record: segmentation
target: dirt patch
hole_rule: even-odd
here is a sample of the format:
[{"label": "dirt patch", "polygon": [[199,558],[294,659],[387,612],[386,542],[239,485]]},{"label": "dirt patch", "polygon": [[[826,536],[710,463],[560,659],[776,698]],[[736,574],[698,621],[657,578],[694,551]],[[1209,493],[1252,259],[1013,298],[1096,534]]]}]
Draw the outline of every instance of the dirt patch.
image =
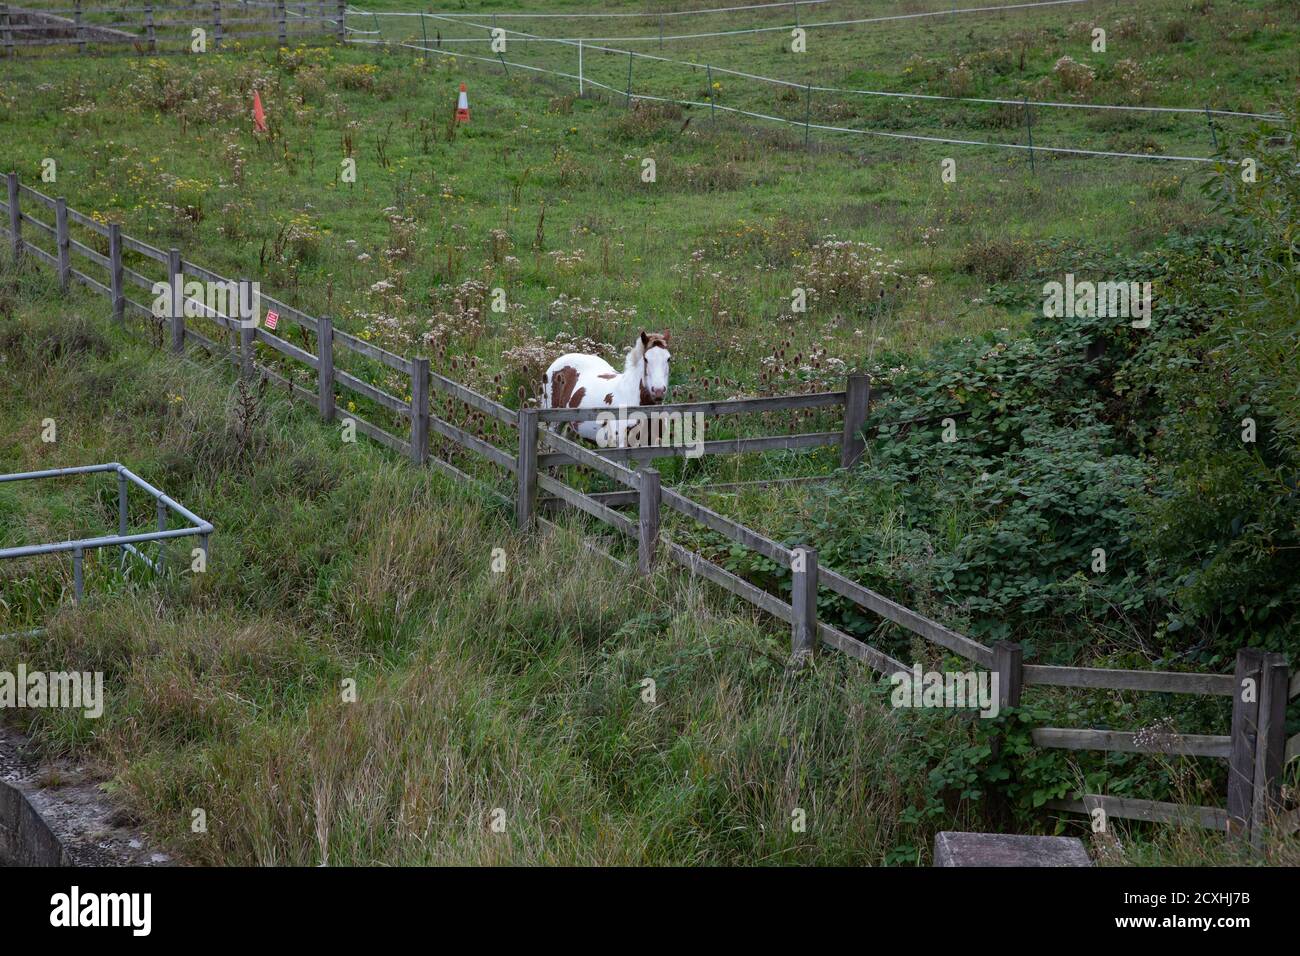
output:
[{"label": "dirt patch", "polygon": [[135,821],[104,792],[101,779],[88,768],[72,760],[36,761],[27,738],[0,723],[0,779],[20,790],[58,838],[74,863],[84,866],[159,866],[176,865],[170,856],[152,845],[147,835],[135,825]]}]

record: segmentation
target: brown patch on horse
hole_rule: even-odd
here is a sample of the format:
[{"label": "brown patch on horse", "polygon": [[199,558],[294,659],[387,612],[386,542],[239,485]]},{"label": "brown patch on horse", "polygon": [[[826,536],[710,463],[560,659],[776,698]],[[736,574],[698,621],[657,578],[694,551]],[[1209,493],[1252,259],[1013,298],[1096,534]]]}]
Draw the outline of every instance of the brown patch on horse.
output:
[{"label": "brown patch on horse", "polygon": [[604,403],[608,405],[612,405],[613,396],[613,392],[607,394],[604,398]]},{"label": "brown patch on horse", "polygon": [[575,386],[579,377],[577,370],[571,366],[564,366],[553,373],[551,379],[551,408],[558,408],[568,407]]},{"label": "brown patch on horse", "polygon": [[600,373],[597,377],[603,380],[610,380],[615,379],[619,377],[617,373]]},{"label": "brown patch on horse", "polygon": [[568,407],[572,408],[576,408],[580,407],[581,401],[585,394],[585,387],[578,389],[573,393],[568,402]]},{"label": "brown patch on horse", "polygon": [[662,403],[663,397],[656,398],[652,396],[643,381],[639,385],[640,395],[640,405],[656,405]]},{"label": "brown patch on horse", "polygon": [[658,347],[668,349],[669,338],[667,333],[648,333],[642,332],[642,341],[645,351]]}]

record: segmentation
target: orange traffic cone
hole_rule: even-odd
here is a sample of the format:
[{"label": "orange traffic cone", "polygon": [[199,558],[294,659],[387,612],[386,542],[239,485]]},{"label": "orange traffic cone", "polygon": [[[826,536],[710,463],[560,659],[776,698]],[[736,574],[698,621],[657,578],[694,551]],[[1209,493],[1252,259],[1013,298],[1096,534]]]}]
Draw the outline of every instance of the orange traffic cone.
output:
[{"label": "orange traffic cone", "polygon": [[468,103],[466,83],[462,82],[460,86],[455,117],[456,122],[469,122],[470,118],[470,111]]},{"label": "orange traffic cone", "polygon": [[253,107],[254,125],[255,131],[262,132],[267,132],[268,129],[264,111],[259,92],[255,90],[254,95]]}]

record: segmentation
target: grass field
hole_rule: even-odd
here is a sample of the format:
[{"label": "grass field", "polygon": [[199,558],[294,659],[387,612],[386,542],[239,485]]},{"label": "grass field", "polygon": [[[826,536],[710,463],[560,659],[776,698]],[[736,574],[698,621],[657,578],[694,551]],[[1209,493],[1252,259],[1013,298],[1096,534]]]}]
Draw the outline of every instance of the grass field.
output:
[{"label": "grass field", "polygon": [[[120,460],[217,525],[211,574],[126,579],[104,559],[90,564],[91,606],[59,610],[71,572],[55,559],[0,570],[0,631],[49,620],[50,638],[10,643],[0,658],[107,671],[117,703],[100,723],[41,712],[29,727],[50,751],[92,754],[115,789],[187,859],[202,863],[924,863],[935,829],[1063,827],[1039,807],[1083,779],[1110,781],[1119,793],[1212,802],[1222,780],[1201,763],[1111,755],[1093,764],[1015,754],[990,766],[987,730],[946,714],[898,714],[859,666],[833,656],[798,683],[783,673],[787,634],[679,576],[629,580],[583,553],[570,532],[525,544],[500,508],[365,446],[347,446],[303,412],[233,385],[224,369],[174,361],[102,321],[103,302],[60,295],[32,271],[2,276],[0,470]],[[633,92],[790,117],[783,125],[597,91],[579,99],[574,81],[400,46],[234,47],[200,57],[22,58],[0,64],[0,163],[34,187],[225,275],[258,279],[267,291],[402,354],[428,354],[437,370],[514,406],[536,399],[541,371],[563,350],[620,356],[640,328],[672,329],[675,401],[839,388],[854,369],[899,386],[899,409],[945,410],[930,394],[951,380],[950,401],[970,381],[941,358],[980,342],[1007,356],[996,375],[1033,377],[1042,283],[1062,275],[1170,268],[1179,308],[1194,313],[1208,265],[1177,244],[1220,229],[1228,217],[1202,187],[1216,175],[1207,164],[1027,153],[810,130],[799,123],[993,142],[1023,143],[1025,112],[1017,106],[800,92],[671,63],[634,61]],[[1054,661],[1224,669],[1218,622],[1170,630],[1167,592],[1091,591],[1066,569],[1103,528],[1125,582],[1159,578],[1137,555],[1139,510],[1118,489],[1160,489],[1166,476],[1153,437],[1126,420],[1111,432],[1085,427],[1089,402],[1143,401],[1128,368],[1090,380],[1051,414],[1070,448],[1040,464],[1039,447],[985,450],[949,473],[896,470],[910,453],[906,430],[873,441],[868,471],[815,488],[711,497],[709,504],[785,540],[823,535],[825,560],[956,628],[1024,641]],[[821,86],[957,96],[1272,112],[1294,107],[1300,27],[1293,4],[1273,0],[1150,0],[808,29],[808,53],[790,53],[788,32],[636,43],[645,53]],[[1251,119],[1094,111],[1035,107],[1034,145],[1159,154],[1240,156]],[[113,495],[89,482],[0,492],[0,545],[111,525]],[[1122,843],[1096,838],[1106,862],[1227,863],[1237,851],[1204,834],[1135,826]],[[827,451],[665,463],[665,483],[825,474],[838,462]],[[1122,693],[1078,707],[1046,693],[1036,713],[1122,726],[1170,718],[1202,733],[1224,716],[1212,707],[1145,705]],[[484,34],[471,25],[356,15],[358,39],[449,42]],[[1026,488],[1049,515],[1021,547],[996,495],[975,485],[991,473],[1012,501]],[[803,22],[941,9],[938,3],[836,3],[802,11]],[[1056,564],[1017,573],[972,550],[994,545],[1010,561],[1076,526]],[[575,47],[508,39],[508,60],[573,73]],[[783,23],[788,12],[682,18],[683,34]],[[608,22],[511,21],[510,29],[576,38],[612,35]],[[753,579],[783,585],[697,528],[671,529]],[[587,50],[584,76],[622,91],[628,58]],[[873,621],[839,623],[923,661],[928,653]],[[1033,411],[1053,396],[1007,386],[1006,421]],[[753,430],[837,428],[827,415],[755,421]],[[944,588],[974,568],[984,604]],[[450,122],[458,83],[469,85],[472,122]],[[269,133],[251,131],[251,90],[267,104]],[[620,21],[612,34],[656,34],[654,18]],[[1104,613],[1079,613],[1064,591],[1108,604]],[[47,416],[59,420],[58,445],[37,441]],[[217,823],[204,835],[188,827],[199,806]],[[791,311],[794,288],[812,289],[806,314]],[[496,807],[510,820],[505,841],[487,823]],[[347,678],[359,681],[359,705],[339,701]],[[816,822],[801,834],[788,825],[795,807]],[[1091,27],[1107,29],[1107,53],[1091,51]],[[645,676],[658,682],[658,703],[641,700]],[[490,571],[493,547],[509,555],[505,573]],[[57,182],[39,181],[44,159],[56,160]],[[1264,859],[1285,863],[1295,847],[1279,844]],[[356,160],[356,182],[340,181],[343,160]]]}]

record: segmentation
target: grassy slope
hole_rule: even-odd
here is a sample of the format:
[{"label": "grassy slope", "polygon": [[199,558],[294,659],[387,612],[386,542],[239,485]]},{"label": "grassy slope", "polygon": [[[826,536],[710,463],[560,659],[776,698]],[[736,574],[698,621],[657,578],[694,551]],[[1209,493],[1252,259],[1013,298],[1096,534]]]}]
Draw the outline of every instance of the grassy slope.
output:
[{"label": "grassy slope", "polygon": [[[846,368],[868,368],[880,376],[940,340],[1021,325],[1043,276],[1085,270],[1095,249],[1136,250],[1171,232],[1193,230],[1211,222],[1193,166],[1043,157],[1034,176],[1023,154],[821,134],[807,153],[798,129],[756,128],[703,114],[573,99],[572,83],[448,59],[422,63],[413,51],[352,47],[276,52],[263,48],[198,58],[20,61],[0,73],[0,121],[8,161],[32,184],[45,156],[59,162],[59,181],[45,189],[228,275],[255,278],[269,291],[404,353],[428,352],[436,368],[512,404],[534,391],[548,359],[575,346],[619,352],[643,326],[673,328],[678,400],[840,387]],[[815,31],[806,57],[782,52],[780,34],[667,44],[665,54],[842,86],[948,93],[956,82],[942,71],[968,61],[965,94],[1268,108],[1295,77],[1297,26],[1275,0],[1235,0],[1190,8],[1180,0],[1154,0],[1138,15],[1112,4]],[[813,117],[830,122],[949,136],[1018,140],[1020,117],[1001,109],[824,96],[814,97]],[[1038,141],[1205,154],[1209,136],[1199,116],[1156,118],[1065,110],[1037,114]],[[877,247],[882,261],[898,260],[903,283],[875,307],[875,288],[828,296],[805,315],[790,315],[790,289],[825,284],[809,272],[816,240],[828,234]],[[722,480],[825,471],[833,458],[768,458],[665,465],[667,480],[709,476]],[[798,117],[803,104],[721,78],[721,101]],[[701,76],[638,62],[638,83],[664,94],[700,97]],[[1058,88],[1051,67],[1065,53],[1097,67],[1097,82],[1079,94]],[[446,118],[459,79],[471,84],[474,121],[449,141]],[[512,49],[510,56],[572,70],[571,47]],[[271,139],[250,132],[248,91],[256,85],[270,108]],[[590,54],[587,71],[620,86],[623,60]],[[1146,89],[1137,94],[1114,74],[1122,59],[1137,61]],[[1084,27],[1096,21],[1109,29],[1108,53],[1092,55]],[[349,151],[359,164],[356,184],[338,183],[339,162]],[[505,288],[509,314],[488,311],[484,291]],[[939,160],[958,159],[958,183],[940,184]],[[655,185],[639,181],[640,162],[650,156],[660,164]],[[792,423],[807,431],[835,426],[825,416],[804,416]],[[405,384],[374,368],[362,373],[404,395]],[[1171,41],[1168,23],[1184,23],[1187,37]],[[417,20],[379,26],[414,33]],[[565,28],[598,33],[602,25],[579,22]],[[1000,52],[989,62],[970,60],[980,50]],[[726,17],[692,25],[735,27]],[[782,423],[752,421],[768,433]]]},{"label": "grassy slope", "polygon": [[[88,607],[51,609],[71,583],[65,559],[6,564],[3,594],[21,598],[0,612],[0,630],[28,622],[34,592],[50,616],[48,637],[7,642],[0,650],[0,667],[105,670],[109,706],[99,723],[60,712],[22,712],[48,748],[86,748],[145,820],[193,861],[213,863],[487,862],[686,863],[735,862],[879,862],[898,845],[926,845],[925,831],[899,822],[924,766],[902,757],[910,730],[886,709],[859,667],[839,657],[794,685],[784,679],[780,630],[713,601],[675,574],[639,583],[585,557],[566,534],[524,543],[499,509],[365,445],[341,446],[332,431],[273,397],[245,430],[226,371],[173,361],[104,324],[99,300],[60,303],[31,280],[8,295],[25,303],[0,326],[3,365],[0,469],[8,471],[94,460],[120,459],[217,525],[209,573],[126,581],[100,561],[88,565]],[[0,539],[7,543],[91,531],[113,523],[113,495],[87,480],[7,488],[0,495]],[[787,820],[796,805],[809,811],[809,832],[793,834]],[[59,442],[41,444],[38,423],[47,416],[59,422]],[[188,832],[193,808],[208,812],[208,834]],[[132,525],[149,526],[149,502],[134,500]],[[486,828],[496,806],[508,813],[504,836]],[[359,703],[340,702],[345,678],[357,679]],[[640,699],[645,676],[658,683],[654,706]],[[505,572],[490,571],[492,548],[507,552]]]},{"label": "grassy slope", "polygon": [[[101,768],[109,787],[185,860],[210,864],[612,863],[643,864],[925,862],[934,828],[999,827],[953,789],[941,818],[918,814],[929,769],[953,748],[972,745],[962,722],[940,713],[895,711],[859,665],[832,653],[797,681],[784,676],[784,630],[673,572],[634,580],[587,556],[568,532],[521,540],[500,508],[366,444],[343,447],[330,429],[276,397],[249,404],[223,367],[172,359],[105,323],[99,299],[60,300],[41,276],[0,285],[0,362],[12,373],[0,381],[0,469],[8,471],[118,458],[216,524],[209,572],[123,578],[108,562],[88,561],[86,606],[69,607],[70,571],[63,558],[5,564],[0,631],[44,617],[48,635],[0,644],[0,668],[104,670],[108,705],[99,722],[60,710],[14,712],[51,752],[77,751]],[[0,497],[0,542],[33,540],[111,527],[116,496],[89,480],[6,487]],[[1239,850],[1199,832],[1167,827],[1132,835],[1121,825],[1115,837],[1095,837],[1103,863],[1231,863]],[[133,498],[132,527],[151,526],[150,504]],[[38,440],[46,416],[59,423],[57,444]],[[807,811],[807,831],[791,830],[793,808]],[[206,811],[207,833],[192,833],[193,810]],[[343,681],[356,680],[357,703],[342,702]],[[507,554],[503,573],[490,570],[495,547]],[[506,812],[504,834],[489,826],[498,807]],[[645,678],[655,681],[655,702],[644,700]],[[1265,858],[1287,863],[1285,845]]]},{"label": "grassy slope", "polygon": [[[1073,261],[1076,245],[1141,248],[1160,235],[1208,221],[1198,196],[1167,168],[1069,160],[1043,162],[1037,178],[1003,154],[959,153],[959,188],[937,185],[938,148],[834,144],[805,155],[798,136],[752,135],[725,122],[709,130],[698,113],[684,136],[681,118],[568,99],[566,87],[508,82],[493,70],[442,65],[417,73],[408,56],[352,50],[329,54],[318,73],[264,53],[155,67],[122,61],[21,65],[3,76],[0,95],[23,106],[0,119],[29,183],[41,157],[55,151],[69,201],[122,218],[131,230],[230,273],[260,276],[269,288],[409,352],[436,312],[454,311],[452,286],[471,276],[508,286],[516,313],[479,324],[455,314],[457,331],[435,357],[443,369],[511,398],[518,348],[566,332],[618,344],[639,324],[671,324],[691,366],[678,397],[789,389],[793,380],[834,383],[838,365],[793,359],[821,346],[848,365],[870,365],[874,349],[910,351],[947,337],[1022,322],[1023,307],[984,290],[1025,285],[1022,276]],[[165,645],[191,648],[187,658],[145,669],[133,700],[145,727],[101,732],[103,753],[143,807],[154,803],[181,840],[189,807],[205,806],[259,821],[244,833],[225,828],[190,848],[198,860],[314,859],[297,808],[321,804],[339,859],[489,859],[499,848],[466,824],[463,852],[425,843],[415,826],[375,826],[367,811],[404,821],[403,759],[394,754],[357,812],[330,802],[365,789],[338,760],[348,745],[324,699],[364,659],[384,705],[346,711],[360,753],[409,720],[396,701],[435,691],[404,658],[426,633],[382,587],[380,603],[335,602],[357,584],[355,551],[387,573],[379,552],[361,546],[391,521],[358,505],[377,498],[371,476],[287,526],[283,496],[299,477],[243,468],[191,500],[183,483],[177,497],[217,521],[213,505],[229,497],[229,525],[246,526],[255,513],[276,530],[239,553],[242,576],[167,629]],[[622,674],[631,700],[638,676],[612,670],[619,660],[572,663],[573,649],[535,639],[538,609],[520,601],[501,611],[503,631],[527,635],[539,672],[476,650],[466,677],[486,673],[450,726],[470,712],[494,726],[515,710],[505,733],[526,752],[473,751],[427,815],[435,821],[481,819],[487,779],[556,780],[547,812],[564,820],[570,848],[549,859],[707,860],[882,859],[891,847],[925,845],[925,832],[876,833],[861,817],[803,850],[730,841],[710,804],[704,825],[674,775],[695,765],[705,786],[727,790],[728,741],[753,736],[747,712],[719,714],[727,690],[767,667],[741,651],[725,673],[691,674],[691,714],[707,714],[698,748],[673,758],[672,736],[648,740],[570,700]],[[1190,44],[1144,44],[1156,102],[1258,108],[1271,104],[1265,89],[1295,74],[1278,42],[1291,24],[1260,30],[1254,9],[1276,25],[1277,3],[1219,4],[1194,26]],[[906,294],[873,319],[815,311],[811,321],[772,323],[812,238],[828,231],[875,243],[938,281],[931,295]],[[944,91],[906,71],[913,50],[973,51],[1002,35],[995,28],[936,24],[919,31],[843,37],[820,82]],[[567,618],[593,613],[587,593],[539,619],[595,643],[644,610],[643,598],[603,588],[611,616],[572,633]],[[657,634],[664,659],[695,660],[696,618],[664,612],[622,635]],[[727,43],[675,54],[792,76],[791,57]],[[282,139],[257,145],[248,134],[244,92],[253,81],[268,83]],[[86,640],[127,671],[159,646],[105,625]],[[449,144],[440,119],[456,80],[471,80],[476,121]],[[1028,32],[1030,77],[1042,78],[1061,51],[1083,58],[1084,43]],[[138,426],[92,426],[99,433],[66,460],[110,459]],[[467,587],[439,622],[480,634],[482,592]],[[350,122],[361,175],[354,191],[330,182]],[[950,112],[879,118],[922,132],[966,133]],[[1055,135],[1098,135],[1101,149],[1133,130],[1070,119]],[[780,803],[766,788],[739,803],[745,834]],[[794,469],[790,460],[718,464],[711,473],[729,478]],[[1161,149],[1191,148],[1206,135],[1197,125],[1159,125]],[[905,782],[882,784],[886,801],[916,785],[904,742],[887,765]],[[287,223],[306,238],[259,267],[259,251]],[[559,293],[614,301],[619,311],[548,308]],[[227,440],[210,439],[218,449],[200,473],[166,473],[174,480],[217,481]],[[643,154],[661,159],[659,191],[643,190],[634,175]],[[79,504],[59,498],[33,530],[65,526]],[[517,270],[493,261],[490,230],[506,229]],[[121,581],[98,577],[142,623],[151,618]],[[676,270],[700,247],[713,273],[690,281]],[[216,645],[198,614],[224,608],[227,640]],[[476,545],[486,540],[481,520],[440,516]],[[309,486],[335,471],[333,443],[305,472]],[[446,742],[446,722],[429,724],[418,766]],[[543,859],[536,828],[503,859]],[[48,727],[55,745],[84,742],[87,726]],[[875,801],[877,791],[852,774],[842,799]],[[1016,82],[988,76],[974,94],[1015,95]],[[790,505],[767,496],[733,503],[755,515]],[[353,534],[321,546],[318,531],[343,519]],[[542,201],[547,207],[542,255],[530,250]],[[544,254],[584,249],[586,262],[570,268]],[[590,759],[604,769],[590,791],[576,769]],[[780,734],[760,740],[754,760],[783,751]],[[168,206],[196,202],[205,212],[197,225]],[[543,805],[544,786],[532,783],[519,812]],[[826,775],[843,741],[823,737]],[[436,664],[454,671],[468,646],[446,637],[459,653]],[[246,660],[216,659],[227,646],[248,647]],[[379,210],[389,204],[414,224],[390,223]],[[42,577],[17,591],[50,598]],[[787,376],[758,377],[765,356]],[[766,765],[756,777],[771,784],[786,771]],[[378,142],[388,135],[389,168],[378,165]],[[277,106],[294,94],[305,100],[293,115]],[[366,291],[381,278],[395,283],[395,294]],[[178,87],[182,94],[164,113],[156,105]],[[552,557],[562,569],[574,560],[566,547]],[[896,822],[898,804],[870,810]],[[859,765],[883,766],[876,748]],[[230,404],[219,387],[210,408]],[[1153,4],[1178,16],[1184,4]]]},{"label": "grassy slope", "polygon": [[[1072,241],[1135,248],[1206,217],[1183,166],[1074,159],[1043,160],[1034,178],[1023,155],[819,134],[819,151],[807,154],[799,130],[753,132],[726,120],[713,127],[697,109],[690,116],[631,116],[605,102],[572,100],[572,84],[460,61],[413,69],[416,53],[356,47],[276,57],[265,49],[198,61],[72,60],[12,66],[0,81],[12,162],[30,183],[46,155],[60,161],[58,191],[159,244],[179,244],[219,271],[261,279],[265,286],[410,351],[445,312],[457,321],[446,352],[478,357],[481,386],[500,370],[511,401],[523,362],[502,353],[564,332],[623,347],[639,324],[672,326],[690,366],[678,390],[698,396],[774,388],[758,372],[786,339],[788,356],[820,348],[848,365],[866,365],[879,347],[910,350],[953,335],[1020,323],[1021,311],[988,301],[984,288],[1051,258],[1051,244]],[[1297,29],[1270,0],[1214,4],[1206,14],[1188,14],[1182,1],[1145,4],[1142,36],[1119,37],[1122,8],[1107,5],[816,32],[806,57],[781,52],[780,34],[671,44],[665,54],[840,85],[943,93],[951,82],[913,64],[913,54],[948,66],[979,49],[1027,50],[1025,71],[975,68],[969,94],[1016,96],[1046,82],[1049,99],[1073,96],[1052,86],[1052,63],[1067,53],[1106,70],[1123,58],[1138,60],[1150,85],[1147,101],[1188,106],[1268,107],[1295,68],[1285,52]],[[824,306],[807,320],[781,322],[811,239],[830,233],[879,246],[908,272],[935,276],[933,290],[905,294],[874,322]],[[1021,120],[989,109],[871,100],[842,102],[827,94],[814,103],[814,119],[905,131],[1019,141]],[[1201,118],[1100,117],[1082,111],[1042,112],[1037,142],[1206,154],[1210,139]],[[453,287],[472,278],[505,288],[518,313],[468,324],[453,306]],[[637,65],[645,90],[698,96],[703,79],[674,66]],[[722,78],[721,100],[801,118],[803,106]],[[459,79],[471,82],[475,122],[447,143],[445,118]],[[248,89],[262,87],[277,139],[258,143],[248,131]],[[1094,56],[1070,23],[1087,12],[1112,28],[1109,53]],[[512,57],[572,69],[570,47],[512,49]],[[587,70],[622,88],[624,61],[591,54]],[[1078,98],[1129,102],[1124,83],[1101,80]],[[359,166],[355,187],[337,183],[339,161],[350,146]],[[561,295],[612,302],[615,309],[551,308]],[[1169,44],[1160,30],[1173,17],[1188,22],[1189,40]],[[939,183],[939,159],[958,158],[958,184]],[[637,176],[646,156],[659,162],[659,182],[647,187]],[[273,241],[287,223],[301,238],[277,256]],[[709,267],[692,282],[683,271],[698,248]],[[836,377],[822,369],[790,367],[785,379]],[[413,21],[380,22],[387,34],[414,30]],[[542,251],[532,249],[544,203]]]}]

